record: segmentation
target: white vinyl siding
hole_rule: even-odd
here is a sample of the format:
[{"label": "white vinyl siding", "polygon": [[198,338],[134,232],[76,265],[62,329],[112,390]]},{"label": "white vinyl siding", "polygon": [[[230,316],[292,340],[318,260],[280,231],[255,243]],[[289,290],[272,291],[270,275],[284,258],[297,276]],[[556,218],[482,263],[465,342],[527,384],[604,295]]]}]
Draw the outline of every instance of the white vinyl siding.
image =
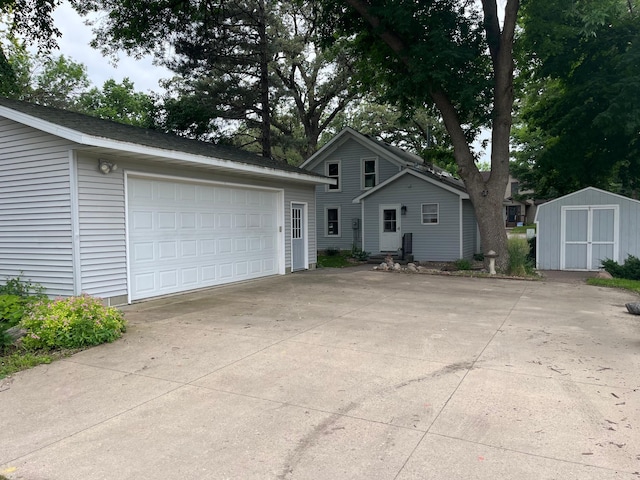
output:
[{"label": "white vinyl siding", "polygon": [[70,180],[69,151],[72,145],[67,141],[6,119],[0,119],[0,278],[21,276],[44,286],[48,295],[70,295],[74,294]]},{"label": "white vinyl siding", "polygon": [[80,240],[81,286],[83,292],[102,297],[115,297],[127,294],[127,283],[125,229],[124,177],[122,168],[106,175],[98,171],[98,159],[79,157],[78,162],[78,205]]}]

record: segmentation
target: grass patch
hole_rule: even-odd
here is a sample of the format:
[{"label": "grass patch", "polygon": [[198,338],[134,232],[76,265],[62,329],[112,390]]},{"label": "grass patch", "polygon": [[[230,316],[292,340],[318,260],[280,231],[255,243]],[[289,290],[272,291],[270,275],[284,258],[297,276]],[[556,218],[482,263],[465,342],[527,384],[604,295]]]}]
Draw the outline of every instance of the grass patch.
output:
[{"label": "grass patch", "polygon": [[318,255],[317,262],[317,267],[332,268],[341,268],[350,266],[354,265],[348,259],[348,255],[341,255]]},{"label": "grass patch", "polygon": [[610,279],[598,278],[590,278],[586,280],[588,285],[598,286],[614,288],[618,288],[628,290],[640,294],[640,281],[636,280],[632,280],[617,278]]},{"label": "grass patch", "polygon": [[34,367],[41,364],[49,364],[54,360],[55,354],[38,352],[28,352],[20,351],[0,356],[0,379],[4,378],[14,373]]},{"label": "grass patch", "polygon": [[526,233],[528,229],[533,229],[535,232],[536,228],[536,226],[537,225],[533,224],[531,225],[517,226],[510,229],[511,234],[512,233]]}]

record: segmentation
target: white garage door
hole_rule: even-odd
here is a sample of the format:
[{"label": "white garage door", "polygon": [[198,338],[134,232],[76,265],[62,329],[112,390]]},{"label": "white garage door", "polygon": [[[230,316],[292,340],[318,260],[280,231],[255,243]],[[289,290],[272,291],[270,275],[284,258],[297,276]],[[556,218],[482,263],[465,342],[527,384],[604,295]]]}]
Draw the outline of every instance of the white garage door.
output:
[{"label": "white garage door", "polygon": [[134,300],[249,279],[278,273],[278,193],[248,188],[202,184],[133,177],[129,176],[127,184],[128,192],[128,240],[130,275],[130,297]]}]

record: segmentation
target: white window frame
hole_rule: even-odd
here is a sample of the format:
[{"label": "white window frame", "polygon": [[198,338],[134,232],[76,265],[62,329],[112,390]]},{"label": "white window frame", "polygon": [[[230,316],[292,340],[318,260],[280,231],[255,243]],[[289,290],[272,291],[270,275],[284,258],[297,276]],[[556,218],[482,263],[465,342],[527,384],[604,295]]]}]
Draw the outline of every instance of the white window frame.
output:
[{"label": "white window frame", "polygon": [[[378,185],[379,181],[379,166],[378,157],[365,157],[361,159],[361,190],[368,190]],[[375,177],[373,186],[369,187],[366,186],[365,177],[365,163],[373,160],[375,167],[374,165],[375,170],[374,173]]]},{"label": "white window frame", "polygon": [[[337,178],[338,182],[338,188],[331,188],[331,185],[325,185],[325,192],[342,192],[341,164],[341,160],[332,160],[325,163],[325,176],[332,178]],[[338,177],[330,176],[329,171],[329,165],[333,164],[338,164]]]},{"label": "white window frame", "polygon": [[[421,224],[424,225],[438,225],[440,216],[439,215],[439,203],[431,202],[429,203],[422,203],[421,206]],[[435,205],[436,209],[435,213],[436,217],[436,222],[425,222],[424,214],[425,216],[424,207],[428,205]],[[428,213],[428,215],[433,215],[433,213]]]},{"label": "white window frame", "polygon": [[[338,205],[325,205],[324,224],[324,229],[325,237],[335,238],[336,237],[341,237],[342,230],[341,207]],[[329,219],[328,210],[337,210],[337,221],[338,223],[337,234],[329,234],[329,227],[328,223]]]}]

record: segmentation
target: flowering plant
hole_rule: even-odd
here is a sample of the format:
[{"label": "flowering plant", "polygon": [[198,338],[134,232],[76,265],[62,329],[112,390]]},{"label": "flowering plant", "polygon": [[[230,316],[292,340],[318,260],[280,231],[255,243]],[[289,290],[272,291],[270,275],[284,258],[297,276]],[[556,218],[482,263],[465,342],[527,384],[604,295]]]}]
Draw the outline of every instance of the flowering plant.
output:
[{"label": "flowering plant", "polygon": [[29,332],[23,339],[23,345],[28,349],[79,348],[113,341],[120,337],[126,329],[126,324],[123,317],[122,312],[113,307],[104,306],[98,298],[84,294],[76,297],[58,298],[52,301],[48,300],[42,300],[34,304],[29,312],[23,319],[21,325]]}]

